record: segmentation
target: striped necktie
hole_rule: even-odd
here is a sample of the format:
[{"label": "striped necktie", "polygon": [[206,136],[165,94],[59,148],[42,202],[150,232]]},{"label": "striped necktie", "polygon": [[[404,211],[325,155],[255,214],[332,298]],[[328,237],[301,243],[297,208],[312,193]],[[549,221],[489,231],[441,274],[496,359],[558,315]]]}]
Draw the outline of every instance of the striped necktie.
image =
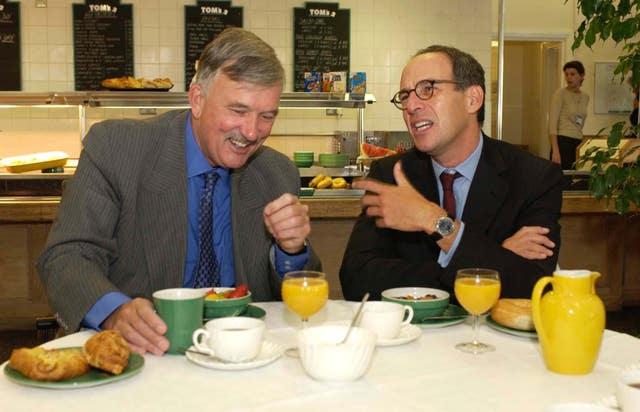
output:
[{"label": "striped necktie", "polygon": [[220,286],[220,270],[213,245],[213,194],[214,188],[219,177],[219,175],[213,171],[204,174],[205,180],[205,187],[200,199],[198,222],[199,232],[198,249],[199,247],[199,255],[195,279],[195,288]]}]

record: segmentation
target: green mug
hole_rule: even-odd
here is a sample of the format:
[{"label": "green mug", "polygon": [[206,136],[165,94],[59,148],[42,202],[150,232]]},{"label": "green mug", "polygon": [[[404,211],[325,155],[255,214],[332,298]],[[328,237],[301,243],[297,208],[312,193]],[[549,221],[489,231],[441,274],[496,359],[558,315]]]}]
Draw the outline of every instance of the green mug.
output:
[{"label": "green mug", "polygon": [[184,354],[187,349],[192,345],[192,335],[195,330],[202,327],[204,294],[203,290],[187,288],[175,288],[160,290],[153,293],[153,300],[155,308],[158,314],[167,325],[167,330],[165,337],[170,341],[170,346],[167,353],[174,354]]}]

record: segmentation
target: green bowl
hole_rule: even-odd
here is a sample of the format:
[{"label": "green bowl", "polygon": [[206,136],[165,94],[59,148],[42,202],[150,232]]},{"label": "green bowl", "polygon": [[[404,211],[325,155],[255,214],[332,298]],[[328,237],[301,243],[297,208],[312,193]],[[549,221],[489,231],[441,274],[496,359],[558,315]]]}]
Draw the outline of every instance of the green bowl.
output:
[{"label": "green bowl", "polygon": [[[205,295],[204,304],[204,312],[203,314],[205,319],[209,319],[232,316],[238,316],[244,314],[247,310],[248,305],[252,300],[251,292],[248,292],[248,294],[242,297],[237,298],[225,299],[207,300]],[[233,288],[218,287],[213,289],[218,293],[235,289]],[[207,287],[207,291],[211,289]]]},{"label": "green bowl", "polygon": [[[412,323],[422,323],[422,319],[426,317],[438,316],[442,315],[449,304],[450,297],[449,293],[443,290],[419,287],[403,287],[399,288],[388,289],[382,292],[382,300],[398,303],[404,305],[408,305],[413,308],[414,314]],[[426,300],[419,300],[409,299],[406,297],[412,297],[416,299],[426,295],[435,295],[436,299]]]},{"label": "green bowl", "polygon": [[313,163],[313,159],[305,160],[295,159],[294,162],[297,167],[311,167]]}]

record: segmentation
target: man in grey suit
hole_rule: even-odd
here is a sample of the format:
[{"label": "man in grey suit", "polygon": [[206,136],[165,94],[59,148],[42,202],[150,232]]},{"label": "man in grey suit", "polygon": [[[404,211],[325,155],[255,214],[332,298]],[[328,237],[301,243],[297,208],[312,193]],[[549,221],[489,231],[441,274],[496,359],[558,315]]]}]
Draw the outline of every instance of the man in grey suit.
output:
[{"label": "man in grey suit", "polygon": [[[167,350],[166,325],[155,313],[150,299],[154,291],[167,288],[198,286],[196,274],[208,255],[198,253],[208,247],[215,252],[217,283],[208,286],[228,286],[247,284],[256,301],[280,299],[281,276],[287,271],[299,269],[321,270],[320,262],[305,240],[311,231],[307,206],[301,204],[297,196],[300,180],[297,169],[287,157],[262,145],[269,135],[277,114],[284,78],[284,70],[273,49],[252,33],[233,27],[221,33],[203,50],[195,80],[189,91],[190,110],[170,111],[149,120],[110,120],[94,125],[83,141],[83,149],[75,175],[63,196],[57,219],[38,263],[40,275],[59,323],[68,333],[83,327],[119,330],[135,352],[161,354]],[[200,247],[200,227],[212,227],[199,221],[200,208],[213,210],[213,245]],[[215,175],[212,200],[203,207],[200,199],[204,196],[206,175]]]},{"label": "man in grey suit", "polygon": [[[342,262],[340,277],[345,299],[359,299],[366,291],[378,298],[384,289],[406,286],[424,286],[452,291],[457,269],[472,267],[496,269],[501,276],[502,297],[529,298],[537,278],[554,271],[561,241],[559,221],[562,197],[562,173],[558,166],[506,143],[492,139],[482,133],[485,93],[483,68],[472,56],[454,48],[432,45],[413,56],[403,70],[400,90],[391,101],[400,109],[415,146],[407,152],[373,162],[368,178],[353,184],[354,188],[365,189],[367,193],[362,200],[363,212],[355,225]],[[453,197],[444,195],[444,184],[451,180]]]}]

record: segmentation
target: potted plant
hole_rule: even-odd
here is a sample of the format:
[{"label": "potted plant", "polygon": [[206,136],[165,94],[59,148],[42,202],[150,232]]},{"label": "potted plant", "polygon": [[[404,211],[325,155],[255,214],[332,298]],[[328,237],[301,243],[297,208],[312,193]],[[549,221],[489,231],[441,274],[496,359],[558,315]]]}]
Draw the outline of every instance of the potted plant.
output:
[{"label": "potted plant", "polygon": [[[578,11],[584,18],[575,33],[572,47],[574,51],[583,44],[590,48],[599,40],[605,41],[610,40],[622,46],[622,53],[618,58],[618,63],[613,74],[623,82],[628,76],[632,89],[636,90],[640,84],[640,14],[640,0],[620,0],[615,2],[599,0],[577,0]],[[600,130],[597,135],[607,134],[607,147],[591,147],[575,161],[578,168],[590,163],[589,176],[589,188],[596,199],[606,199],[608,203],[615,198],[615,209],[620,214],[626,214],[632,204],[640,211],[640,164],[637,157],[632,161],[622,162],[624,158],[633,158],[640,147],[636,146],[628,150],[621,146],[622,139],[626,136],[639,136],[640,127],[628,125],[626,121],[620,121],[607,128]]]}]

